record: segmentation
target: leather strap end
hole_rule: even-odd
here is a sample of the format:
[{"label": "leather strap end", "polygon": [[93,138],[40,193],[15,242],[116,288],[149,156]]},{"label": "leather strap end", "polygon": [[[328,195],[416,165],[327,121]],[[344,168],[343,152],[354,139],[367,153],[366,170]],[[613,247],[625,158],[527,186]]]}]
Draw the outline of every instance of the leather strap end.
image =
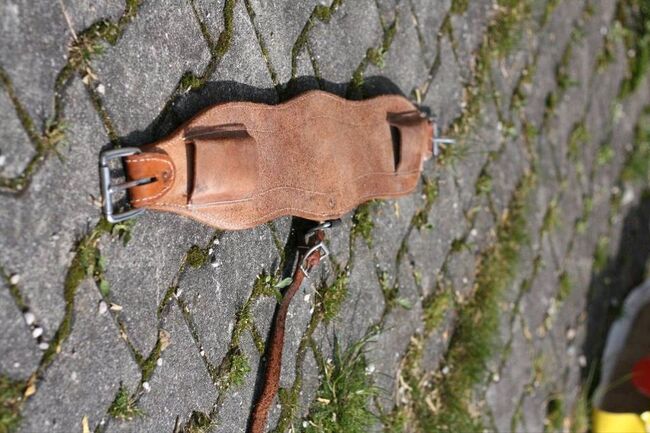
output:
[{"label": "leather strap end", "polygon": [[136,208],[144,207],[153,204],[162,198],[171,188],[174,183],[176,175],[176,169],[172,160],[167,154],[161,151],[160,153],[156,152],[147,152],[129,156],[125,158],[125,170],[127,181],[131,181],[143,179],[151,179],[151,182],[141,185],[135,186],[129,189],[130,199],[131,205]]}]

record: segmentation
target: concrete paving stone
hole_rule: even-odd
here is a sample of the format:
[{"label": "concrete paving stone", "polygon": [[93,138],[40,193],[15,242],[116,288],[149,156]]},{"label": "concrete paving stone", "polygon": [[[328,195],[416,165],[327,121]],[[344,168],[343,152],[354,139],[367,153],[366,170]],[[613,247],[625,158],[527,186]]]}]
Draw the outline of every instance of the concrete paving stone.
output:
[{"label": "concrete paving stone", "polygon": [[539,127],[543,119],[546,105],[545,101],[548,94],[556,88],[555,74],[556,66],[560,61],[566,47],[570,42],[574,21],[580,17],[584,7],[584,2],[576,1],[559,2],[555,8],[541,36],[540,45],[545,48],[540,51],[537,57],[535,71],[532,80],[531,92],[527,98],[525,112],[526,117],[534,126]]},{"label": "concrete paving stone", "polygon": [[[227,351],[235,321],[236,314],[250,295],[258,274],[273,274],[279,265],[280,258],[268,227],[260,226],[249,230],[225,232],[220,238],[219,244],[214,246],[214,254],[212,263],[190,271],[183,275],[179,282],[179,287],[182,291],[181,297],[187,305],[197,329],[199,339],[204,348],[208,360],[217,366]],[[271,320],[270,316],[255,316],[258,326]],[[270,308],[265,311],[271,315],[274,309]]]},{"label": "concrete paving stone", "polygon": [[8,288],[3,282],[0,286],[0,328],[4,330],[0,338],[0,375],[9,377],[13,379],[25,379],[29,377],[31,373],[35,371],[38,366],[42,353],[38,348],[36,340],[32,338],[30,327],[27,325],[22,312],[17,307],[9,292]]},{"label": "concrete paving stone", "polygon": [[250,0],[250,5],[255,14],[255,23],[264,40],[268,53],[268,59],[275,69],[279,83],[286,84],[291,78],[291,70],[292,50],[315,7],[319,5],[328,6],[332,2],[327,0],[312,0],[301,2],[286,0]]},{"label": "concrete paving stone", "polygon": [[99,211],[92,200],[99,195],[97,167],[98,152],[108,141],[99,118],[93,109],[81,82],[76,79],[68,91],[66,111],[68,144],[60,148],[61,159],[51,155],[35,175],[28,189],[21,196],[7,196],[2,198],[3,203],[0,207],[0,244],[9,248],[0,248],[0,262],[7,273],[20,275],[19,287],[32,311],[43,327],[47,338],[52,337],[63,315],[63,284],[76,242],[95,224],[99,216]]},{"label": "concrete paving stone", "polygon": [[473,65],[475,52],[480,46],[483,41],[483,36],[492,17],[495,11],[493,0],[478,0],[476,1],[468,2],[467,10],[461,15],[450,14],[450,18],[453,36],[456,46],[456,53],[458,60],[461,73],[465,79],[469,79],[472,75],[474,67]]},{"label": "concrete paving stone", "polygon": [[506,139],[503,151],[497,155],[495,159],[488,164],[487,168],[487,172],[491,179],[492,189],[490,196],[494,211],[497,215],[501,215],[509,206],[513,198],[513,194],[523,178],[525,171],[528,167],[528,162],[525,153],[523,140],[519,139]]},{"label": "concrete paving stone", "polygon": [[371,218],[374,224],[371,232],[372,242],[372,251],[378,273],[385,272],[389,282],[393,282],[397,272],[397,257],[404,239],[407,235],[414,215],[418,209],[423,207],[423,199],[420,192],[421,186],[414,193],[397,199],[385,200],[377,203],[371,210]]},{"label": "concrete paving stone", "polygon": [[[421,295],[413,279],[409,264],[402,261],[400,273],[398,298],[405,301],[409,308],[398,305],[394,306],[385,317],[379,334],[368,344],[366,358],[369,366],[374,368],[375,385],[379,387],[386,396],[394,396],[396,381],[396,373],[401,360],[404,355],[412,336],[423,332]],[[386,410],[392,409],[394,402],[390,399],[380,399],[378,403]]]},{"label": "concrete paving stone", "polygon": [[472,128],[467,136],[459,140],[455,145],[460,147],[458,161],[451,161],[451,169],[454,175],[455,181],[459,189],[459,199],[463,210],[467,212],[473,203],[476,193],[476,183],[488,159],[490,152],[495,151],[501,147],[502,139],[499,131],[497,109],[493,103],[487,102],[481,109],[480,119]]},{"label": "concrete paving stone", "polygon": [[453,51],[451,43],[447,37],[442,37],[440,44],[440,66],[434,72],[429,86],[423,99],[423,105],[429,108],[436,117],[440,128],[444,131],[462,112],[464,93],[463,81],[460,74],[460,70]]},{"label": "concrete paving stone", "polygon": [[559,275],[555,256],[547,236],[545,236],[542,241],[541,259],[542,263],[528,291],[521,301],[521,315],[532,333],[537,332],[539,327],[543,324],[544,318],[550,306],[552,301],[555,297],[559,286],[558,279]]},{"label": "concrete paving stone", "polygon": [[7,177],[15,177],[22,173],[31,159],[35,155],[35,150],[27,134],[23,128],[19,118],[11,101],[7,93],[4,88],[0,88],[0,124],[4,125],[0,133],[0,176]]},{"label": "concrete paving stone", "polygon": [[[309,33],[309,43],[319,68],[321,78],[333,84],[347,84],[352,78],[354,72],[364,58],[368,49],[381,46],[383,33],[378,11],[374,0],[361,0],[353,2],[344,2],[332,15],[329,23],[317,22]],[[346,88],[336,86],[337,92],[344,92]]]},{"label": "concrete paving stone", "polygon": [[82,418],[87,415],[90,425],[95,425],[104,416],[121,384],[130,390],[134,390],[140,378],[140,372],[126,345],[120,338],[119,331],[110,314],[99,314],[97,307],[102,296],[92,280],[86,280],[79,286],[75,299],[73,331],[63,344],[53,363],[46,371],[42,381],[37,386],[37,393],[27,401],[22,413],[24,419],[18,431],[27,433],[45,431],[53,433],[79,431]]},{"label": "concrete paving stone", "polygon": [[308,415],[310,407],[315,398],[320,387],[320,381],[319,376],[320,372],[316,360],[312,351],[307,351],[305,357],[302,367],[303,371],[303,380],[300,393],[300,416],[305,417]]},{"label": "concrete paving stone", "polygon": [[350,264],[351,243],[352,239],[351,238],[352,220],[353,212],[350,212],[341,218],[341,223],[336,227],[326,232],[326,243],[330,252],[331,260],[339,265],[343,269],[346,265]]},{"label": "concrete paving stone", "polygon": [[[244,101],[261,102],[270,104],[278,102],[278,97],[265,62],[252,25],[243,2],[236,2],[233,13],[233,30],[231,44],[213,73],[209,76],[206,84],[196,91],[187,92],[176,99],[173,105],[173,112],[180,121],[186,121],[203,109],[218,103],[236,101]],[[221,16],[212,11],[210,17],[205,21],[222,20]]]},{"label": "concrete paving stone", "polygon": [[533,432],[540,432],[544,430],[547,406],[547,397],[545,392],[541,391],[536,392],[534,391],[532,395],[529,395],[524,398],[522,406],[522,413],[523,423],[525,427],[523,430]]},{"label": "concrete paving stone", "polygon": [[421,41],[424,55],[428,65],[432,65],[437,54],[437,39],[443,23],[450,9],[452,0],[441,0],[432,3],[426,0],[410,0],[413,16],[417,22],[418,32],[422,39]]},{"label": "concrete paving stone", "polygon": [[511,420],[524,391],[523,384],[529,383],[533,374],[532,361],[530,357],[531,347],[522,332],[520,321],[516,320],[514,325],[509,355],[503,367],[497,373],[497,377],[493,374],[486,393],[486,402],[493,415],[496,429],[500,432],[511,432]]},{"label": "concrete paving stone", "polygon": [[217,425],[210,431],[214,433],[244,433],[246,428],[249,417],[253,404],[254,391],[257,379],[261,372],[258,370],[260,366],[260,357],[249,335],[246,333],[242,339],[242,352],[249,360],[251,371],[245,377],[243,384],[232,388],[227,391],[217,417]]},{"label": "concrete paving stone", "polygon": [[383,64],[377,65],[370,64],[366,71],[367,76],[379,75],[392,81],[406,97],[413,97],[416,88],[421,91],[429,72],[430,66],[426,60],[419,39],[416,23],[412,16],[408,0],[403,0],[397,8],[397,31],[387,52],[383,57]]},{"label": "concrete paving stone", "polygon": [[482,195],[476,198],[475,203],[470,208],[469,213],[473,215],[473,223],[472,228],[468,233],[466,241],[469,249],[475,253],[477,253],[486,249],[496,241],[496,229],[495,231],[496,221],[490,207],[488,196]]},{"label": "concrete paving stone", "polygon": [[456,295],[462,299],[467,299],[473,292],[475,278],[476,264],[476,255],[467,248],[463,248],[459,251],[455,251],[451,252],[445,264],[444,275],[446,281],[450,283]]},{"label": "concrete paving stone", "polygon": [[110,289],[109,299],[123,308],[119,315],[126,328],[129,339],[140,353],[147,356],[156,343],[158,332],[158,308],[168,288],[173,285],[186,252],[194,245],[205,248],[215,230],[211,228],[184,217],[167,213],[148,211],[136,219],[131,231],[131,239],[125,247],[122,239],[116,237],[104,239],[100,246],[101,253],[106,263],[105,277]]},{"label": "concrete paving stone", "polygon": [[159,7],[152,3],[144,3],[139,10],[135,19],[130,23],[122,37],[115,46],[107,46],[102,56],[93,63],[94,69],[100,83],[106,87],[102,101],[113,123],[118,135],[122,136],[125,144],[142,144],[163,136],[170,132],[172,125],[161,128],[154,128],[156,120],[184,73],[191,72],[200,76],[210,57],[208,46],[202,36],[199,25],[193,14],[189,3],[181,0],[170,0],[166,7]]},{"label": "concrete paving stone", "polygon": [[157,365],[149,383],[150,391],[143,393],[137,405],[143,411],[143,415],[128,421],[111,419],[108,425],[107,433],[146,432],[172,432],[178,416],[181,425],[187,422],[193,410],[209,413],[217,399],[217,392],[208,373],[205,365],[194,342],[178,305],[174,303],[162,323],[162,327],[169,335],[169,345],[160,356],[162,363]]},{"label": "concrete paving stone", "polygon": [[401,11],[404,7],[408,7],[408,0],[376,0],[377,9],[378,9],[381,21],[384,28],[390,27],[390,26],[398,15],[398,10]]},{"label": "concrete paving stone", "polygon": [[427,220],[432,224],[432,228],[413,229],[410,233],[408,238],[409,258],[413,263],[414,268],[419,274],[421,278],[421,285],[424,291],[423,295],[425,296],[436,288],[438,273],[444,262],[453,240],[461,237],[465,231],[467,223],[465,219],[458,199],[457,190],[450,170],[446,169],[440,172],[440,178],[438,179],[439,193],[437,198],[434,202]]},{"label": "concrete paving stone", "polygon": [[328,348],[327,353],[331,356],[332,344],[334,336],[342,347],[347,347],[362,339],[367,333],[372,325],[379,323],[385,306],[384,299],[377,277],[377,272],[372,258],[372,254],[363,239],[357,239],[355,246],[355,260],[349,274],[347,293],[341,305],[340,310],[335,319],[319,324],[314,336],[315,340],[320,343],[323,349]]},{"label": "concrete paving stone", "polygon": [[[72,41],[73,37],[60,4],[33,3],[27,0],[9,0],[0,5],[0,39],[3,43],[0,53],[0,65],[7,73],[21,102],[32,117],[36,126],[40,127],[53,113],[52,103],[56,77],[65,64],[69,45]],[[124,8],[123,2],[116,0],[102,0],[90,3],[83,3],[66,0],[62,2],[69,17],[71,27],[78,33],[96,21],[104,19],[117,20]]]}]

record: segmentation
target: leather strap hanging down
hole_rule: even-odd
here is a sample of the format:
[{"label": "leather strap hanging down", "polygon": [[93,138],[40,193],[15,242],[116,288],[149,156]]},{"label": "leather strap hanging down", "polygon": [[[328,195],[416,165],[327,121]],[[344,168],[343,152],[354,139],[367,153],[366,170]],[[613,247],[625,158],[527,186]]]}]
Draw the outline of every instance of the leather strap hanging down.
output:
[{"label": "leather strap hanging down", "polygon": [[[361,101],[351,101],[320,91],[311,91],[282,104],[273,106],[244,102],[235,102],[216,105],[200,113],[165,139],[140,147],[135,155],[119,150],[125,158],[126,184],[106,186],[106,190],[128,189],[131,207],[138,209],[148,209],[178,213],[222,229],[234,230],[250,228],[281,216],[292,215],[316,221],[335,220],[365,201],[406,195],[415,189],[424,161],[432,156],[433,124],[406,98],[396,95],[387,95]],[[110,194],[105,195],[105,205],[110,205]],[[106,212],[110,220],[112,208]]]},{"label": "leather strap hanging down", "polygon": [[296,267],[291,284],[287,289],[277,310],[266,356],[266,366],[261,391],[256,401],[251,415],[249,429],[249,433],[263,433],[266,427],[269,409],[278,391],[281,372],[286,316],[292,299],[311,270],[328,254],[323,243],[325,233],[320,227],[307,234],[305,245],[300,250]]}]

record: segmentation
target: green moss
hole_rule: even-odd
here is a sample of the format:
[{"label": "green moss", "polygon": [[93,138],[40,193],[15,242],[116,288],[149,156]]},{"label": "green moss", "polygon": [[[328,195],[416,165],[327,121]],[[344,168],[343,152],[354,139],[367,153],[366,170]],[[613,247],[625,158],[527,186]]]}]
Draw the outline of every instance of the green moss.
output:
[{"label": "green moss", "polygon": [[476,190],[477,194],[489,194],[492,190],[493,186],[492,182],[492,178],[486,171],[482,171],[476,183]]},{"label": "green moss", "polygon": [[562,302],[566,300],[570,295],[573,289],[573,284],[569,276],[566,271],[560,275],[559,280],[559,288],[558,292],[557,297],[558,302]]},{"label": "green moss", "polygon": [[576,222],[576,230],[578,234],[582,234],[586,233],[591,215],[593,207],[593,199],[590,197],[584,197],[583,200],[583,207],[582,214]]},{"label": "green moss", "polygon": [[329,286],[319,289],[316,294],[319,308],[321,308],[324,321],[328,322],[335,318],[339,312],[342,304],[346,297],[348,292],[348,274],[347,270],[343,270],[338,273],[334,282]]},{"label": "green moss", "polygon": [[429,334],[437,329],[440,325],[446,314],[453,305],[454,301],[451,290],[444,288],[429,296],[423,302],[423,314],[425,334]]},{"label": "green moss", "polygon": [[138,416],[142,416],[143,414],[142,410],[137,407],[135,399],[131,397],[127,389],[121,384],[120,387],[111,405],[108,410],[109,415],[115,418],[123,420],[130,420]]},{"label": "green moss", "polygon": [[385,65],[385,59],[384,59],[386,52],[381,46],[377,48],[369,48],[367,51],[366,56],[369,62],[381,69],[383,69]]},{"label": "green moss", "polygon": [[367,202],[359,206],[356,210],[353,216],[353,222],[351,234],[353,238],[360,236],[365,240],[369,247],[372,247],[372,231],[374,227],[374,223],[371,217],[371,211],[374,206],[374,202]]},{"label": "green moss", "polygon": [[628,156],[622,171],[622,180],[629,182],[640,182],[650,187],[650,108],[647,107],[636,126],[635,137],[632,151]]},{"label": "green moss", "polygon": [[584,120],[575,125],[570,135],[568,145],[568,157],[570,160],[575,162],[578,158],[581,150],[584,145],[587,144],[590,138]]},{"label": "green moss", "polygon": [[476,275],[476,290],[472,298],[459,309],[458,322],[450,340],[449,348],[444,364],[450,372],[433,385],[439,391],[441,400],[438,410],[432,415],[436,431],[471,431],[482,430],[479,420],[472,415],[469,405],[471,389],[486,379],[485,361],[493,354],[496,348],[500,313],[499,303],[503,292],[517,273],[520,247],[528,241],[526,226],[528,196],[535,182],[535,174],[527,174],[518,185],[509,207],[508,217],[499,223],[497,230],[497,242],[493,247],[483,253]]},{"label": "green moss", "polygon": [[210,416],[200,411],[193,411],[188,421],[182,429],[182,433],[208,433],[214,424]]},{"label": "green moss", "polygon": [[232,386],[239,386],[243,384],[246,377],[251,370],[248,358],[243,353],[239,353],[234,355],[231,359],[231,363],[228,376],[226,377],[225,382],[230,385],[228,387]]},{"label": "green moss", "polygon": [[193,245],[186,254],[186,262],[190,267],[195,268],[199,268],[206,264],[209,257],[207,251],[195,245]]},{"label": "green moss", "polygon": [[541,228],[543,232],[549,232],[556,228],[560,225],[561,221],[561,217],[558,208],[557,200],[553,199],[550,203],[545,214],[543,219],[542,228]]},{"label": "green moss", "polygon": [[182,77],[180,81],[179,87],[184,91],[196,89],[200,88],[203,84],[203,80],[195,75],[191,72],[186,72]]},{"label": "green moss", "polygon": [[508,55],[516,46],[520,41],[524,26],[523,24],[530,14],[530,1],[510,0],[498,0],[498,10],[488,30],[489,34],[488,43],[492,52],[498,57],[502,58]]},{"label": "green moss", "polygon": [[600,272],[604,270],[609,258],[609,238],[605,236],[601,236],[598,240],[594,254],[593,264],[593,268],[595,272]]},{"label": "green moss", "polygon": [[21,381],[15,381],[3,375],[0,375],[0,433],[10,433],[15,431],[19,425],[21,418],[21,409],[23,401],[23,395],[25,383]]},{"label": "green moss", "polygon": [[617,3],[617,17],[622,25],[622,34],[626,49],[629,54],[628,57],[628,75],[621,86],[620,93],[620,97],[622,98],[634,92],[645,77],[650,65],[650,3],[646,0],[623,0]]},{"label": "green moss", "polygon": [[421,230],[425,228],[431,229],[433,225],[429,223],[428,218],[432,207],[439,194],[439,184],[437,178],[431,179],[423,175],[423,186],[424,206],[415,213],[411,223],[416,229]]},{"label": "green moss", "polygon": [[564,431],[563,425],[565,412],[564,402],[561,398],[557,397],[549,400],[547,404],[547,410],[545,424],[545,432],[560,432]]},{"label": "green moss", "polygon": [[139,360],[139,364],[141,371],[141,382],[149,381],[157,365],[157,362],[162,352],[168,343],[169,337],[165,330],[160,330],[158,333],[158,337],[155,345],[147,358],[142,358]]},{"label": "green moss", "polygon": [[596,162],[598,166],[603,166],[611,162],[614,156],[614,151],[612,147],[609,143],[604,143],[606,144],[601,145],[597,153]]},{"label": "green moss", "polygon": [[457,15],[464,14],[467,10],[469,6],[469,0],[452,0],[452,2],[450,10],[451,13]]},{"label": "green moss", "polygon": [[366,433],[376,421],[376,417],[369,409],[369,404],[379,393],[379,389],[373,385],[371,376],[366,372],[367,363],[364,354],[364,349],[369,339],[365,338],[342,351],[337,339],[334,346],[334,357],[332,361],[325,361],[320,367],[322,379],[315,401],[311,405],[304,432],[309,433],[332,433],[345,431],[347,433]]}]

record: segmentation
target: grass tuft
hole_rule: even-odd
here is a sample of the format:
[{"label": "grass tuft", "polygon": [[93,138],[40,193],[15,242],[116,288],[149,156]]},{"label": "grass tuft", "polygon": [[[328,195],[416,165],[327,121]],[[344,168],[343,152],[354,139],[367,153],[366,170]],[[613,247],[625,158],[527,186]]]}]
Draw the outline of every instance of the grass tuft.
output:
[{"label": "grass tuft", "polygon": [[310,412],[305,422],[305,433],[332,433],[336,432],[357,433],[366,433],[376,421],[376,417],[369,409],[369,404],[373,398],[379,395],[379,389],[373,385],[371,377],[366,370],[367,364],[364,354],[364,350],[369,340],[369,336],[349,347],[343,352],[337,340],[335,340],[334,355],[333,360],[327,360],[320,366],[322,377],[321,385],[318,391],[317,396],[310,408]]},{"label": "grass tuft", "polygon": [[109,415],[115,418],[123,420],[130,420],[135,417],[142,416],[143,414],[142,410],[137,407],[135,399],[131,397],[128,390],[121,384],[120,387],[112,403],[108,410]]},{"label": "grass tuft", "polygon": [[330,286],[324,287],[318,290],[316,294],[319,305],[322,311],[324,322],[329,322],[336,317],[340,310],[341,306],[347,295],[348,291],[348,274],[346,269],[338,272],[336,279]]}]

